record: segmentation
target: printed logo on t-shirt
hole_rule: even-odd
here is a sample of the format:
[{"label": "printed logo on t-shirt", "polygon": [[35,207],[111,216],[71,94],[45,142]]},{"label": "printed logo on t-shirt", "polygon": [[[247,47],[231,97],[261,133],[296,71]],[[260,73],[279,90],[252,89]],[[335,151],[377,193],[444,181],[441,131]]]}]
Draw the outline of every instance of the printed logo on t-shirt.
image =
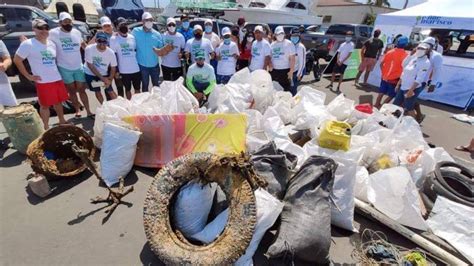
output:
[{"label": "printed logo on t-shirt", "polygon": [[92,61],[93,65],[97,68],[106,67],[108,66],[104,63],[103,62],[103,58],[99,56],[93,56]]},{"label": "printed logo on t-shirt", "polygon": [[178,46],[174,46],[174,40],[172,39],[165,39],[165,46],[168,45],[172,45],[175,50],[177,47]]},{"label": "printed logo on t-shirt", "polygon": [[48,67],[56,65],[55,64],[55,58],[53,54],[49,51],[47,50],[43,50],[45,51],[40,51],[40,52],[42,59],[42,65],[44,66],[48,66]]},{"label": "printed logo on t-shirt", "polygon": [[260,56],[260,53],[257,47],[253,47],[252,50],[252,56]]},{"label": "printed logo on t-shirt", "polygon": [[205,75],[199,74],[195,74],[197,75],[194,75],[193,79],[197,82],[201,83],[208,82],[210,78],[209,75],[203,76]]},{"label": "printed logo on t-shirt", "polygon": [[63,51],[66,52],[71,52],[75,51],[77,47],[79,47],[80,44],[78,43],[74,43],[72,39],[69,37],[65,37],[63,38],[59,38],[61,45]]},{"label": "printed logo on t-shirt", "polygon": [[121,55],[125,57],[133,56],[132,55],[132,54],[134,50],[131,48],[129,43],[120,43]]},{"label": "printed logo on t-shirt", "polygon": [[229,49],[225,49],[227,50],[221,50],[221,56],[223,61],[228,61],[232,56]]},{"label": "printed logo on t-shirt", "polygon": [[205,54],[205,49],[201,48],[201,45],[199,44],[194,44],[193,46],[192,44],[192,49],[191,49],[193,57],[197,52],[201,52]]},{"label": "printed logo on t-shirt", "polygon": [[280,48],[282,47],[277,47],[273,48],[272,52],[272,56],[275,60],[276,59],[280,58],[280,56],[284,56],[284,51]]}]

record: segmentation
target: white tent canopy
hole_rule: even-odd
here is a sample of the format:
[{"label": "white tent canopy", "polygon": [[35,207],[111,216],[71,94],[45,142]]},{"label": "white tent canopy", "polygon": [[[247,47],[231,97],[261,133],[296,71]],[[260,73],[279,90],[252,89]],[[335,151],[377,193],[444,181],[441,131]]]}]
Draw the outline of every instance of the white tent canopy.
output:
[{"label": "white tent canopy", "polygon": [[413,27],[427,27],[451,29],[459,29],[474,30],[474,0],[430,0],[430,1],[396,12],[378,15],[375,24],[396,25],[405,25]]}]

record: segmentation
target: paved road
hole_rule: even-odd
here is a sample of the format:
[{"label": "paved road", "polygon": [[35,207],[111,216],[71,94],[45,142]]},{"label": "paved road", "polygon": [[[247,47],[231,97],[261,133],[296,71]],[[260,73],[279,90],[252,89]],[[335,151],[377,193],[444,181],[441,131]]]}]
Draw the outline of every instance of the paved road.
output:
[{"label": "paved road", "polygon": [[[100,224],[104,215],[102,205],[91,205],[88,199],[101,195],[105,195],[106,191],[92,175],[86,173],[75,179],[52,182],[53,194],[46,199],[42,200],[26,191],[26,176],[31,170],[25,162],[25,157],[11,148],[3,154],[3,158],[0,162],[0,262],[5,265],[160,265],[147,246],[142,223],[142,208],[146,192],[157,170],[134,168],[126,180],[126,185],[134,185],[135,191],[127,196],[126,200],[133,204],[129,207],[120,206],[105,225]],[[453,151],[454,146],[467,143],[474,134],[473,127],[450,118],[450,114],[462,112],[460,110],[432,103],[424,103],[423,108],[427,116],[423,125],[423,131],[428,142],[444,147],[451,153],[465,161],[472,161],[472,155]],[[350,255],[356,242],[360,241],[359,236],[334,228],[331,255],[335,263],[354,263]],[[388,234],[391,241],[411,248],[413,245],[386,228],[372,223],[360,216],[356,216],[356,227],[362,229],[367,227],[382,230]],[[356,89],[351,82],[345,82],[341,90],[349,97],[356,100],[362,95],[375,95],[371,88]],[[15,91],[20,101],[30,101],[34,95],[33,91],[14,84]],[[325,78],[317,84],[304,80],[309,85],[327,93],[329,101],[337,95],[324,89],[328,82]],[[93,128],[93,121],[85,118],[74,122],[89,131]],[[95,109],[98,103],[91,92],[90,99]],[[259,265],[268,265],[260,254],[258,255]],[[6,137],[4,128],[0,126],[0,138]],[[68,115],[67,119],[72,119],[72,115]]]}]

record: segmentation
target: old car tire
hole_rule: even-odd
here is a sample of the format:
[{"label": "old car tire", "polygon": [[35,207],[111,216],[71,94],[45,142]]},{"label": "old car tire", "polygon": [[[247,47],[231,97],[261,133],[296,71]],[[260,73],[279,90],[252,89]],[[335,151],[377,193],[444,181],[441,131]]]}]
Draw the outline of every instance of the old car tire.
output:
[{"label": "old car tire", "polygon": [[[221,157],[207,153],[195,153],[177,158],[161,169],[155,177],[148,191],[144,205],[144,227],[147,239],[153,252],[159,257],[162,262],[173,265],[218,265],[231,264],[244,254],[250,242],[254,231],[256,220],[256,214],[255,197],[251,186],[244,173],[232,164],[225,164],[224,166],[220,163]],[[197,177],[204,183],[217,182],[226,195],[229,202],[230,213],[226,227],[220,236],[213,242],[208,245],[201,246],[192,244],[173,228],[171,220],[171,213],[174,196],[184,184]]]}]

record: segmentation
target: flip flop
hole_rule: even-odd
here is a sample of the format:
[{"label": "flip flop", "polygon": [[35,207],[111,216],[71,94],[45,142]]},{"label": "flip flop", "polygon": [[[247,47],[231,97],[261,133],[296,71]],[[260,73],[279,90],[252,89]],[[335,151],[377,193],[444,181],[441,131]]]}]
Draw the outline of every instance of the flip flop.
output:
[{"label": "flip flop", "polygon": [[474,152],[472,151],[471,151],[467,148],[469,147],[463,146],[459,146],[455,147],[455,150],[467,152]]},{"label": "flip flop", "polygon": [[87,118],[89,118],[93,120],[95,120],[95,114],[90,114],[92,115],[88,115]]},{"label": "flip flop", "polygon": [[82,115],[81,114],[77,114],[73,117],[77,119],[78,119],[82,117]]}]

